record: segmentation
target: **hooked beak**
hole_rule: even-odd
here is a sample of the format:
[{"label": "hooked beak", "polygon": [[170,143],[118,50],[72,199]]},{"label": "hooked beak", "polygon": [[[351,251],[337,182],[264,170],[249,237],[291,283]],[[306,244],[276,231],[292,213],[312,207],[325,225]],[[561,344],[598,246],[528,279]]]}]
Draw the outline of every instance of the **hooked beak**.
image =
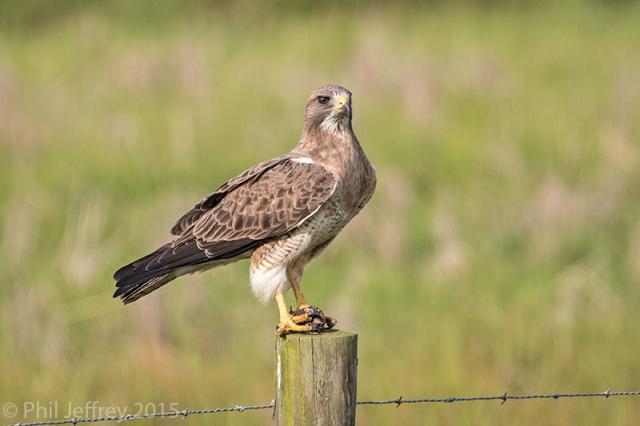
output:
[{"label": "hooked beak", "polygon": [[349,100],[348,96],[343,95],[339,95],[336,99],[333,110],[336,113],[342,115],[347,115],[350,113],[350,109]]}]

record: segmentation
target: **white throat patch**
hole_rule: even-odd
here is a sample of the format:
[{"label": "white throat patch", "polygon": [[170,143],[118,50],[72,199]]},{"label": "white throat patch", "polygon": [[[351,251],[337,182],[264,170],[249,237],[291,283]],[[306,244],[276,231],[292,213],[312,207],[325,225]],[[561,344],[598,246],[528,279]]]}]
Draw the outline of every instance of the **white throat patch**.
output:
[{"label": "white throat patch", "polygon": [[341,136],[348,127],[349,121],[348,117],[343,117],[339,118],[332,116],[334,115],[330,115],[321,123],[320,128],[325,131],[333,134],[339,136]]}]

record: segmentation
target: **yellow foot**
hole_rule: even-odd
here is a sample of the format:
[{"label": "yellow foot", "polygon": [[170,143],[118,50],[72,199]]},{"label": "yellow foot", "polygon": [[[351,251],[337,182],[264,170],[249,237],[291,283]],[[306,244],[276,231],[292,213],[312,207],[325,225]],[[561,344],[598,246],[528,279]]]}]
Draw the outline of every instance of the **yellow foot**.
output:
[{"label": "yellow foot", "polygon": [[278,325],[278,332],[280,336],[284,336],[289,333],[305,333],[316,334],[328,329],[330,329],[336,325],[337,321],[331,317],[325,316],[323,312],[317,307],[310,305],[302,305],[295,311],[290,311],[288,317]]},{"label": "yellow foot", "polygon": [[291,315],[287,320],[281,321],[277,328],[277,333],[278,331],[279,336],[283,337],[287,334],[292,333],[314,333],[314,326],[311,324],[304,324],[300,325],[293,322]]}]

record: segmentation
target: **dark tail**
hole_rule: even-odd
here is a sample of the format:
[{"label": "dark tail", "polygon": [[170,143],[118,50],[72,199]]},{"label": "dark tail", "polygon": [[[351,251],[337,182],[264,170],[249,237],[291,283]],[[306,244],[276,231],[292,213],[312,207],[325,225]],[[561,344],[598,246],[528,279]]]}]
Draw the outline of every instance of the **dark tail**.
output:
[{"label": "dark tail", "polygon": [[131,263],[119,269],[114,275],[117,289],[112,297],[120,297],[124,304],[128,304],[157,289],[181,275],[176,271],[189,265],[195,267],[211,260],[199,249],[194,241],[190,241],[173,248],[170,244],[164,245],[154,252]]}]

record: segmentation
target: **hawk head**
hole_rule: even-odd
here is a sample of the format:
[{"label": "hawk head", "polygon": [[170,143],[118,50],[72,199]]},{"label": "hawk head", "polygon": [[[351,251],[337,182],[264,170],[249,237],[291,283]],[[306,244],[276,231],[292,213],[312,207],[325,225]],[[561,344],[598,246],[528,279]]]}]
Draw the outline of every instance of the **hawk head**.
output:
[{"label": "hawk head", "polygon": [[351,124],[352,109],[351,102],[351,92],[343,87],[335,85],[328,85],[317,88],[313,91],[307,102],[305,110],[305,127],[316,128],[333,133],[339,133],[345,130],[351,130]]}]

